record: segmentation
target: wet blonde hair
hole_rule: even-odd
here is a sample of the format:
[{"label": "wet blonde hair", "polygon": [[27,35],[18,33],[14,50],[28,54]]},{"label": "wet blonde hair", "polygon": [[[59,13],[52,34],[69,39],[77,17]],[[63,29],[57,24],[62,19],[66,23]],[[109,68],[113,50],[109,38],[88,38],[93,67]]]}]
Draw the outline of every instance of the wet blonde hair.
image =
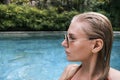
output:
[{"label": "wet blonde hair", "polygon": [[[103,67],[102,75],[100,76],[98,80],[106,80],[107,76],[108,78],[108,74],[110,67],[110,57],[112,46],[113,38],[113,34],[112,27],[111,23],[107,17],[99,13],[93,12],[87,12],[85,13],[84,13],[77,15],[74,17],[73,16],[72,22],[85,22],[89,24],[90,25],[88,29],[88,26],[87,28],[83,27],[83,29],[87,35],[89,39],[102,39],[104,43],[103,46],[103,47],[99,53],[98,55],[97,62],[98,63],[101,63]],[[98,67],[100,66],[97,66],[97,63],[96,65],[96,67]],[[95,71],[94,73],[96,73]]]}]

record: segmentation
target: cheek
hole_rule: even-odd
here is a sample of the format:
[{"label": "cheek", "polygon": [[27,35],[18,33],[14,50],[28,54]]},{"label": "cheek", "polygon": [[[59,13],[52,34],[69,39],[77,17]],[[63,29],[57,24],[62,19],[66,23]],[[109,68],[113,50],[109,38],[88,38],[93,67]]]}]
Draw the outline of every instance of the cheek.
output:
[{"label": "cheek", "polygon": [[83,42],[79,43],[75,43],[74,45],[74,49],[72,51],[73,56],[77,59],[75,60],[82,60],[88,58],[90,56],[91,52],[90,44],[86,42],[85,43]]}]

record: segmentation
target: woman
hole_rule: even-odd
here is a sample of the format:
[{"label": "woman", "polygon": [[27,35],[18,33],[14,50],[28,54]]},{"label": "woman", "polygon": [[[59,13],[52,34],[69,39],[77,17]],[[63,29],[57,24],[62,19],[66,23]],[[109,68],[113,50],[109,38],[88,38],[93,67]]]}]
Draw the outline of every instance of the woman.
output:
[{"label": "woman", "polygon": [[120,73],[119,71],[112,68],[110,68],[110,57],[112,45],[113,37],[112,26],[108,18],[103,15],[99,13],[93,12],[88,12],[74,16],[72,20],[66,35],[65,36],[65,40],[62,42],[62,46],[64,46],[66,54],[67,54],[67,59],[70,61],[81,61],[82,64],[81,65],[73,64],[69,65],[65,70],[59,80],[120,80]]}]

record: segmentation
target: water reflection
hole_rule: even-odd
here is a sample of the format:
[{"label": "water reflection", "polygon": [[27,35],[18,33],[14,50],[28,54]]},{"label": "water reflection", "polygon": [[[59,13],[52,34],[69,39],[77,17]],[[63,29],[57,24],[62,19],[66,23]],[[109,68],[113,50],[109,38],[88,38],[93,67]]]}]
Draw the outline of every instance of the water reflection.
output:
[{"label": "water reflection", "polygon": [[[23,37],[1,38],[0,41],[0,76],[0,80],[58,80],[58,79],[66,65],[70,64],[71,63],[66,60],[66,55],[65,55],[63,47],[61,45],[63,38],[62,36],[56,36],[52,35],[54,36],[50,36],[32,37]],[[112,53],[111,60],[111,66],[115,68],[120,70],[120,60],[119,62],[120,54],[120,37],[115,37]]]}]

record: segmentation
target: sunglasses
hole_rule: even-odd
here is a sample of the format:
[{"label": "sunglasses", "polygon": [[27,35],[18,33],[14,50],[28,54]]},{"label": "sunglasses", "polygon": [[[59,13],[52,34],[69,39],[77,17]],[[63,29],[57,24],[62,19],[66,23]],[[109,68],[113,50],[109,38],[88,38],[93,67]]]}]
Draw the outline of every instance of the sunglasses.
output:
[{"label": "sunglasses", "polygon": [[[69,45],[69,43],[75,41],[75,40],[69,37],[68,34],[64,34],[64,39],[66,40],[68,47]],[[98,38],[92,37],[94,38],[90,37],[92,38],[88,38],[88,40],[93,40]]]},{"label": "sunglasses", "polygon": [[68,47],[69,45],[69,43],[74,41],[76,40],[68,36],[68,34],[64,34],[64,39],[66,40]]}]

